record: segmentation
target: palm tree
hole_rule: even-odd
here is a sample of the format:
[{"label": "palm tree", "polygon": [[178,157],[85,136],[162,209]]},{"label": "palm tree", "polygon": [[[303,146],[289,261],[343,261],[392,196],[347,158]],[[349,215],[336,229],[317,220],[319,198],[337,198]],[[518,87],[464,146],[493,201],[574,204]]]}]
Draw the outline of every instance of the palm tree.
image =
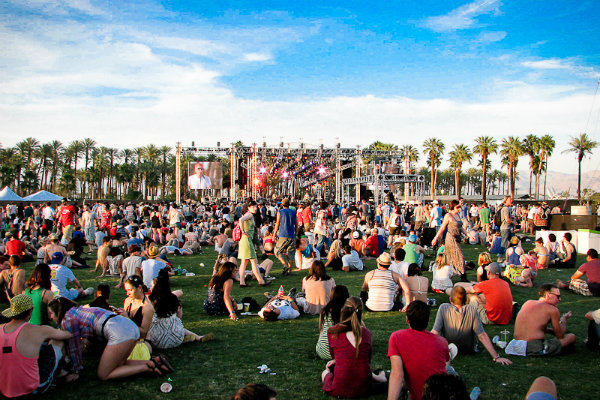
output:
[{"label": "palm tree", "polygon": [[581,200],[581,163],[583,159],[587,154],[591,154],[592,150],[597,147],[599,143],[590,139],[586,133],[582,133],[577,137],[571,136],[571,141],[567,144],[571,147],[566,150],[562,152],[564,153],[571,152],[577,154],[578,168],[578,186],[577,193],[579,203]]},{"label": "palm tree", "polygon": [[50,191],[54,191],[57,181],[58,177],[58,173],[61,163],[61,156],[63,152],[64,148],[61,142],[57,140],[53,140],[50,144],[51,148],[52,170],[52,179],[50,187]]},{"label": "palm tree", "polygon": [[169,146],[163,146],[159,148],[159,155],[161,158],[161,191],[163,198],[165,197],[166,193],[166,181],[167,165],[168,157],[170,153],[171,149]]},{"label": "palm tree", "polygon": [[38,166],[37,173],[40,185],[43,189],[47,189],[47,182],[49,171],[49,165],[52,158],[52,148],[50,144],[44,142],[40,147],[37,153],[39,161]]},{"label": "palm tree", "polygon": [[436,138],[428,138],[423,144],[424,149],[424,153],[428,158],[428,164],[431,169],[431,200],[435,199],[436,186],[437,182],[437,173],[445,147],[442,141]]},{"label": "palm tree", "polygon": [[85,197],[87,194],[87,180],[88,182],[87,176],[89,176],[88,172],[88,168],[90,157],[90,153],[95,149],[96,143],[95,141],[89,138],[85,138],[81,143],[85,157],[84,178],[82,183],[83,185],[82,192]]},{"label": "palm tree", "polygon": [[26,161],[26,165],[28,169],[32,169],[34,165],[32,165],[34,157],[36,153],[40,148],[40,142],[32,137],[28,137],[16,145],[23,157]]},{"label": "palm tree", "polygon": [[472,159],[473,155],[470,149],[466,145],[462,144],[455,144],[453,148],[449,154],[449,158],[450,166],[454,169],[455,177],[455,189],[456,195],[459,199],[461,196],[461,183],[460,176],[462,169],[462,163],[468,162]]},{"label": "palm tree", "polygon": [[[72,175],[74,179],[74,185],[72,190],[76,191],[77,178],[78,172],[77,167],[77,163],[79,159],[81,154],[84,150],[84,146],[83,141],[75,140],[68,145],[67,150],[68,154],[72,156],[72,160],[74,161],[73,173]],[[67,186],[63,181],[62,187],[67,189],[68,184]]]},{"label": "palm tree", "polygon": [[500,153],[504,158],[505,165],[507,166],[508,170],[511,197],[515,197],[516,166],[517,166],[519,157],[524,154],[522,142],[517,137],[511,136],[502,141],[501,145],[501,149]]},{"label": "palm tree", "polygon": [[487,191],[487,177],[488,159],[489,155],[497,153],[498,147],[497,142],[493,137],[489,136],[481,136],[475,139],[476,143],[477,143],[473,149],[473,152],[481,156],[481,162],[483,174],[482,185],[481,193],[482,193],[484,203],[486,201]]},{"label": "palm tree", "polygon": [[[540,138],[540,159],[544,160],[544,170],[545,174],[544,181],[544,201],[546,194],[546,182],[548,167],[548,157],[551,156],[556,144],[552,136],[547,134]],[[536,199],[538,198],[539,192],[539,176],[541,172],[541,168],[537,171],[537,176],[536,183],[537,181],[536,192]]]},{"label": "palm tree", "polygon": [[533,167],[537,164],[537,160],[539,157],[539,138],[531,133],[523,139],[523,152],[530,157],[529,164],[529,197],[532,198],[532,178],[535,168]]}]

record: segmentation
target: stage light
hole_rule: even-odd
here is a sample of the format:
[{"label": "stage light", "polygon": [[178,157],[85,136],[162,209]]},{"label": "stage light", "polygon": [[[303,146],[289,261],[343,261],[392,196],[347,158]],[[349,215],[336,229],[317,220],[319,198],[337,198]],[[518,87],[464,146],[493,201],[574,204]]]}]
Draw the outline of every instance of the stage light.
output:
[{"label": "stage light", "polygon": [[267,167],[261,166],[259,170],[260,173],[262,174],[266,173],[266,168]]},{"label": "stage light", "polygon": [[319,174],[323,175],[324,174],[326,173],[326,168],[323,166],[319,167],[318,170]]},{"label": "stage light", "polygon": [[284,179],[288,178],[289,174],[287,171],[283,171],[282,175]]}]

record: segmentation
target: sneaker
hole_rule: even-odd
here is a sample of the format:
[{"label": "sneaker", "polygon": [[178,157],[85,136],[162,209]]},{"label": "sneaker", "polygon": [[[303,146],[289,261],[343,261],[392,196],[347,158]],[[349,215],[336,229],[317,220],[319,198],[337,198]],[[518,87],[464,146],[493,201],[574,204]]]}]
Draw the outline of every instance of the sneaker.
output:
[{"label": "sneaker", "polygon": [[448,346],[449,350],[449,354],[451,362],[453,359],[454,361],[454,359],[458,353],[458,349],[456,345],[454,343],[450,343]]},{"label": "sneaker", "polygon": [[276,278],[276,277],[268,275],[264,275],[263,278],[267,280],[275,280]]},{"label": "sneaker", "polygon": [[83,291],[85,292],[83,292],[85,296],[91,296],[94,292],[94,288],[92,287],[88,287],[88,288]]},{"label": "sneaker", "polygon": [[294,287],[292,287],[288,293],[288,295],[286,296],[293,298],[291,299],[295,298],[297,291],[298,290]]},{"label": "sneaker", "polygon": [[200,336],[200,341],[203,342],[211,341],[215,339],[215,335],[213,333],[209,333],[202,336]]}]

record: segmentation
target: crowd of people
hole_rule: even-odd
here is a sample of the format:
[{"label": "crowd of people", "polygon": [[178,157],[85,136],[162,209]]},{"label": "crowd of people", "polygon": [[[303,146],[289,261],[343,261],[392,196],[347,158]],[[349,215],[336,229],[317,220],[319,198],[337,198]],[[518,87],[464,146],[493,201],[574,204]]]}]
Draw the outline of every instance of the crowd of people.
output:
[{"label": "crowd of people", "polygon": [[[552,234],[536,240],[534,249],[526,253],[522,247],[524,234],[547,228],[550,217],[561,211],[542,203],[530,207],[515,205],[509,196],[498,206],[454,200],[444,205],[434,202],[397,205],[385,203],[374,207],[365,200],[348,205],[282,200],[200,203],[79,204],[64,200],[56,208],[51,204],[8,205],[1,210],[0,301],[9,304],[0,336],[12,350],[0,357],[0,393],[11,398],[44,389],[55,373],[69,381],[77,379],[82,368],[83,343],[104,347],[98,366],[98,377],[103,380],[150,372],[163,376],[174,370],[164,355],[151,356],[154,351],[214,339],[212,334],[199,335],[184,328],[180,291],[170,288],[170,276],[183,272],[173,265],[172,258],[213,250],[217,256],[203,306],[206,314],[237,320],[242,307],[232,296],[232,287],[269,286],[275,278],[270,272],[277,262],[286,276],[305,270],[301,289],[269,296],[257,315],[267,321],[294,319],[304,314],[320,315],[316,354],[328,362],[322,374],[323,391],[337,397],[356,397],[387,391],[389,399],[397,399],[405,389],[413,399],[427,398],[428,378],[446,374],[457,375],[450,362],[456,355],[476,352],[480,343],[496,363],[509,366],[512,362],[497,352],[483,326],[490,324],[505,325],[515,320],[514,339],[507,345],[507,354],[527,356],[554,355],[571,348],[577,338],[566,329],[570,312],[559,314],[560,289],[588,296],[600,296],[600,265],[596,249],[589,249],[586,261],[568,281],[541,285],[536,298],[521,305],[514,303],[510,285],[532,288],[547,267],[574,268],[577,254],[569,232],[560,241]],[[384,312],[392,310],[404,311],[410,328],[392,333],[387,349],[392,367],[390,375],[371,369],[372,335],[362,319],[363,311]],[[109,305],[110,288],[104,284],[84,289],[75,276],[78,268],[92,268],[87,259],[96,257],[93,267],[100,277],[118,276],[117,289],[124,288],[127,296],[122,308]],[[362,273],[366,260],[374,260],[376,268],[365,273],[360,296],[351,296],[346,286],[337,284],[327,270]],[[588,347],[599,348],[600,310],[591,310],[585,317],[590,320]],[[431,307],[437,303],[428,293],[447,293],[450,301],[439,306],[431,332],[427,330]],[[462,246],[487,245],[488,250],[479,255],[477,264],[465,259]],[[37,264],[28,279],[20,265],[26,261]],[[28,379],[17,384],[11,379],[16,371],[26,371]],[[467,280],[467,270],[476,270],[476,281]],[[32,358],[37,367],[52,371],[48,376],[36,372]],[[424,259],[429,253],[436,259],[428,265]],[[431,283],[421,272],[432,271]],[[26,349],[19,345],[22,337],[28,344]],[[545,336],[550,324],[553,337]],[[66,353],[68,362],[59,362]],[[52,320],[59,329],[48,326]]]}]

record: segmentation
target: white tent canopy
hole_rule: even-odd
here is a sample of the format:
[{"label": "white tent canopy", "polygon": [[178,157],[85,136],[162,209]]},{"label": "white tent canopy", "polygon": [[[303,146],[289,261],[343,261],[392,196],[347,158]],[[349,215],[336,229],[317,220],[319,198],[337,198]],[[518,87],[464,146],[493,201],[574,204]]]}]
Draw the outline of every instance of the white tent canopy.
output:
[{"label": "white tent canopy", "polygon": [[63,199],[63,197],[44,190],[42,190],[35,193],[25,197],[23,200],[25,201],[38,202],[55,201],[59,201]]},{"label": "white tent canopy", "polygon": [[7,202],[19,201],[23,201],[23,199],[7,186],[0,191],[0,201]]}]

